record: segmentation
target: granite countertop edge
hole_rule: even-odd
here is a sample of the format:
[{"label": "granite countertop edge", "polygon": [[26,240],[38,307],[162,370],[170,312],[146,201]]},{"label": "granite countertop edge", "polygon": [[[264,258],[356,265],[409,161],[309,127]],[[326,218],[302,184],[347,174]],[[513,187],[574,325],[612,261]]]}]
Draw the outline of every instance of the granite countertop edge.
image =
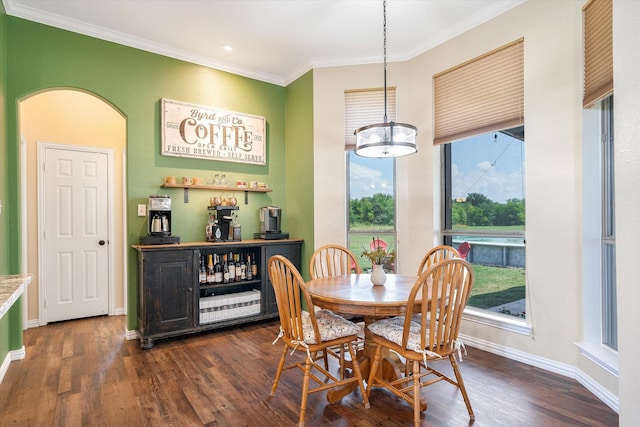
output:
[{"label": "granite countertop edge", "polygon": [[32,279],[32,274],[19,274],[17,275],[0,275],[0,319],[4,316],[21,295],[22,295]]}]

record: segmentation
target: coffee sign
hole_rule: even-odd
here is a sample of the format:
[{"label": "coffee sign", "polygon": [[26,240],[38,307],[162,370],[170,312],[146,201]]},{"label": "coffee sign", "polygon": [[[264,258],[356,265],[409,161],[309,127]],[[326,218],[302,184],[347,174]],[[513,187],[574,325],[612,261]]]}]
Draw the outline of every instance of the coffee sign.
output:
[{"label": "coffee sign", "polygon": [[263,117],[221,110],[208,107],[180,102],[163,98],[161,102],[162,120],[162,155],[266,165],[265,136],[265,126]]}]

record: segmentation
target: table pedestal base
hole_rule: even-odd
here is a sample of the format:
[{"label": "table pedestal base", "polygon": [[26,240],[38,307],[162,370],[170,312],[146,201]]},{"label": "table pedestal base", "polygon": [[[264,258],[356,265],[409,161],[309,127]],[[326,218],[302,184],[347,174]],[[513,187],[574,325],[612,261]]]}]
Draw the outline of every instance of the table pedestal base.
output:
[{"label": "table pedestal base", "polygon": [[[387,352],[381,359],[378,369],[382,378],[389,382],[399,379],[404,376],[403,371],[400,370],[401,365],[404,371],[404,365],[396,353],[391,352]],[[328,390],[326,396],[329,403],[336,403],[349,394],[355,391],[358,387],[357,383],[351,383],[341,387],[336,387]],[[368,381],[373,355],[369,358],[366,346],[365,349],[358,352],[357,357],[359,367],[364,381]],[[420,402],[421,411],[427,410],[427,401],[421,397]],[[345,361],[346,368],[352,368],[350,361]],[[353,369],[346,375],[353,376]]]}]

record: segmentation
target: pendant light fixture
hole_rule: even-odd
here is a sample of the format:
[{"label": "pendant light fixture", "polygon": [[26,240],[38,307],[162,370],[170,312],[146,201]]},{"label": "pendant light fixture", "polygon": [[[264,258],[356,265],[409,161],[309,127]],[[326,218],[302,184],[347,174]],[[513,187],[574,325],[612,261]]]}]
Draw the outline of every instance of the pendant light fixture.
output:
[{"label": "pendant light fixture", "polygon": [[354,131],[356,142],[355,154],[364,157],[382,158],[389,157],[397,157],[409,155],[417,152],[416,140],[417,130],[415,126],[409,124],[390,122],[387,119],[387,88],[386,73],[387,69],[386,50],[386,0],[383,3],[383,13],[384,79],[384,122],[365,126],[359,128]]}]

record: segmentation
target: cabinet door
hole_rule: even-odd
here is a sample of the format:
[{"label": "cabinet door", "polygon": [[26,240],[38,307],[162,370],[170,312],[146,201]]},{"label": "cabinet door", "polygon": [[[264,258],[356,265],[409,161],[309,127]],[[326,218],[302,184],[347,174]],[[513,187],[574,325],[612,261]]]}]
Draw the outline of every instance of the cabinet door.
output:
[{"label": "cabinet door", "polygon": [[291,261],[296,266],[302,275],[303,273],[300,269],[301,260],[300,244],[280,244],[276,245],[265,245],[265,255],[263,272],[265,279],[263,282],[265,285],[263,290],[265,309],[265,314],[276,313],[279,311],[278,310],[274,291],[268,274],[267,265],[269,258],[274,255],[282,255]]},{"label": "cabinet door", "polygon": [[194,304],[195,272],[193,251],[185,250],[175,251],[158,251],[153,254],[153,261],[146,264],[144,268],[150,268],[151,283],[147,283],[145,299],[147,305],[146,309],[148,317],[148,333],[152,334],[180,330],[194,327]]}]

